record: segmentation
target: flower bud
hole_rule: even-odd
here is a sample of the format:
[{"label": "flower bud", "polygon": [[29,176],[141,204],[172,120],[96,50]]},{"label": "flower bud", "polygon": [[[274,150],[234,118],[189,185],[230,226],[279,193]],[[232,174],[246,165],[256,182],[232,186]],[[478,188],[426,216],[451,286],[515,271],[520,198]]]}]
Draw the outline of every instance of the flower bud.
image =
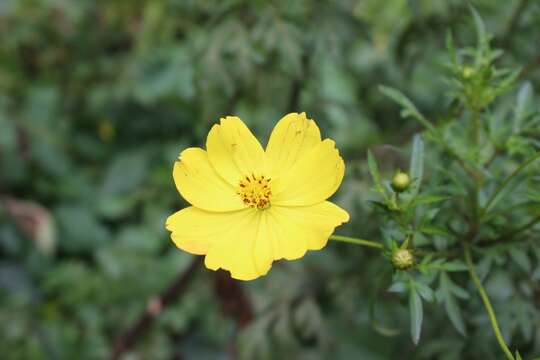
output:
[{"label": "flower bud", "polygon": [[393,177],[392,179],[391,186],[394,191],[398,193],[405,191],[409,186],[411,181],[409,176],[406,172],[398,171]]},{"label": "flower bud", "polygon": [[462,69],[462,76],[464,79],[468,79],[473,76],[474,72],[474,69],[472,67],[468,66],[464,66]]},{"label": "flower bud", "polygon": [[412,253],[409,249],[397,249],[392,253],[392,257],[391,259],[393,266],[397,269],[402,270],[406,270],[410,268],[414,265],[414,257]]}]

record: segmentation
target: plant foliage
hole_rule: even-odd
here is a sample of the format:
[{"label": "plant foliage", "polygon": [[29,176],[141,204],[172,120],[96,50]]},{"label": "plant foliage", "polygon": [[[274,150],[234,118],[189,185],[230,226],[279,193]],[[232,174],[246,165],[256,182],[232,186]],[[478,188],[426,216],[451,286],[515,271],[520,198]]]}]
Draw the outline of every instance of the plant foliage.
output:
[{"label": "plant foliage", "polygon": [[[0,319],[2,359],[108,359],[121,337],[146,312],[157,315],[122,358],[179,359],[213,359],[227,357],[246,359],[502,359],[501,338],[514,359],[533,359],[540,355],[540,118],[538,104],[539,72],[540,3],[532,1],[473,1],[474,10],[465,1],[391,0],[335,1],[161,0],[157,1],[31,0],[0,1]],[[296,262],[279,262],[268,277],[240,286],[215,273],[199,270],[180,299],[162,307],[153,300],[190,266],[193,257],[178,251],[167,237],[163,221],[172,210],[184,206],[171,181],[172,164],[182,148],[202,145],[208,128],[223,115],[238,114],[264,138],[281,115],[293,111],[305,111],[338,143],[347,164],[346,179],[335,201],[349,210],[352,221],[340,232],[380,242],[383,250],[335,243]],[[410,250],[415,262],[405,270],[394,270],[392,258],[397,250]],[[409,173],[411,184],[403,193],[395,193],[390,182],[398,169]],[[497,339],[471,269],[489,300],[502,334]]]}]

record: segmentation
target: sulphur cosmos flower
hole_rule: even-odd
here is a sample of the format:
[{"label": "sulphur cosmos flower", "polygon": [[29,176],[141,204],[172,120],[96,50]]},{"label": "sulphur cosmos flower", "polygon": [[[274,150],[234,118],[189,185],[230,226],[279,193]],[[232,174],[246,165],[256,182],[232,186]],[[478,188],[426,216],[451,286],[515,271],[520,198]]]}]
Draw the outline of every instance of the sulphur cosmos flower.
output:
[{"label": "sulphur cosmos flower", "polygon": [[275,260],[284,259],[291,260],[300,258],[309,250],[318,250],[325,246],[335,227],[349,220],[349,213],[327,200],[338,188],[344,175],[344,163],[331,139],[322,140],[319,129],[313,120],[308,120],[305,114],[291,113],[282,118],[274,128],[265,150],[239,117],[228,116],[212,127],[207,137],[206,151],[200,148],[189,148],[183,151],[174,165],[173,176],[176,186],[182,197],[192,205],[173,214],[166,220],[166,228],[172,232],[171,237],[177,247],[192,254],[205,255],[205,266],[213,270],[220,268],[230,271],[232,277],[241,280],[250,280],[266,274]]}]

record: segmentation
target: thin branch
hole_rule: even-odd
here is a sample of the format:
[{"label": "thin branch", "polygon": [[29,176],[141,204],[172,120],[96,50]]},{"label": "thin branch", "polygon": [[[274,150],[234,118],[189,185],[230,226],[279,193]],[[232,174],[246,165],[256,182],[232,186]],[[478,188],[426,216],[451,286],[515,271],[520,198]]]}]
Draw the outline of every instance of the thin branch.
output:
[{"label": "thin branch", "polygon": [[220,304],[223,314],[228,317],[233,318],[238,328],[242,328],[248,325],[252,320],[254,316],[254,310],[250,300],[244,291],[240,281],[232,278],[228,272],[221,270],[215,271],[214,282],[214,288]]},{"label": "thin branch", "polygon": [[381,249],[381,251],[384,247],[383,245],[377,242],[373,241],[355,238],[346,236],[336,235],[331,235],[329,239],[332,240],[359,245],[374,248]]},{"label": "thin branch", "polygon": [[512,238],[525,231],[533,227],[537,224],[540,223],[540,215],[537,215],[537,216],[533,218],[528,222],[521,226],[516,229],[515,229],[504,235],[503,236],[507,238]]},{"label": "thin branch", "polygon": [[232,334],[229,338],[227,349],[228,354],[231,359],[238,358],[237,338],[241,329],[248,325],[252,320],[254,316],[253,306],[249,298],[245,293],[240,281],[231,278],[229,273],[222,270],[217,270],[214,275],[214,291],[217,296],[223,315],[232,319],[235,325],[233,329]]},{"label": "thin branch", "polygon": [[497,319],[492,306],[485,290],[477,274],[473,263],[471,254],[470,247],[466,242],[464,245],[464,252],[466,261],[471,278],[474,283],[483,302],[485,308],[487,312],[494,332],[497,340],[502,350],[505,354],[506,358],[510,360],[515,360],[504,339],[497,321]]},{"label": "thin branch", "polygon": [[523,79],[527,77],[533,71],[538,67],[540,66],[540,55],[538,55],[531,61],[526,65],[523,68],[519,76],[519,79]]},{"label": "thin branch", "polygon": [[516,236],[524,232],[525,231],[530,229],[540,222],[540,215],[538,215],[530,220],[530,221],[519,227],[515,229],[511,230],[504,234],[498,237],[490,239],[486,239],[479,242],[474,245],[482,247],[496,245],[502,243],[511,243],[520,242],[527,239],[516,238]]},{"label": "thin branch", "polygon": [[476,180],[479,176],[477,171],[468,166],[464,159],[456,152],[452,149],[450,145],[445,142],[443,135],[437,128],[435,133],[435,135],[446,153],[455,159],[460,167],[472,178]]},{"label": "thin branch", "polygon": [[122,354],[132,348],[136,343],[151,326],[156,316],[160,314],[164,308],[176,301],[184,295],[190,282],[193,278],[196,270],[201,262],[202,257],[196,256],[186,270],[182,271],[163,292],[159,295],[150,299],[145,310],[140,316],[133,326],[118,338],[113,349],[110,359],[113,360],[119,359]]},{"label": "thin branch", "polygon": [[529,165],[535,161],[540,158],[540,151],[528,159],[524,162],[518,167],[505,179],[501,185],[492,195],[487,202],[484,208],[481,210],[480,217],[481,218],[489,211],[492,204],[496,199],[499,194],[506,188],[515,177]]},{"label": "thin branch", "polygon": [[502,38],[500,43],[503,48],[508,48],[512,36],[515,32],[522,15],[525,11],[530,0],[521,0],[514,9],[503,33]]},{"label": "thin branch", "polygon": [[310,69],[310,58],[307,53],[304,53],[301,58],[301,63],[303,74],[301,75],[292,82],[291,88],[291,92],[288,105],[287,106],[287,113],[294,112],[300,112],[298,108],[299,106],[301,93],[305,82],[308,76]]}]

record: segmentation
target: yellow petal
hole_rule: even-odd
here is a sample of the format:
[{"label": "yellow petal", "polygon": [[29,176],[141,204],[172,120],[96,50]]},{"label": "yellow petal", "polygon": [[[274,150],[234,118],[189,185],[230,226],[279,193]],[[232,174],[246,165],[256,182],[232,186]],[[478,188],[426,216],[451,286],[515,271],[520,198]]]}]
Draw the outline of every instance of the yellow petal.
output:
[{"label": "yellow petal", "polygon": [[267,159],[269,171],[274,177],[278,177],[288,171],[300,158],[314,147],[321,142],[321,138],[319,129],[313,120],[309,120],[304,113],[291,113],[284,116],[277,124],[273,130],[266,148]]},{"label": "yellow petal", "polygon": [[202,209],[213,211],[230,211],[245,208],[235,188],[221,178],[212,167],[205,151],[199,148],[188,148],[181,153],[179,161],[175,163],[173,171],[173,177],[177,188],[181,195],[191,204]]},{"label": "yellow petal", "polygon": [[269,232],[265,229],[261,229],[262,212],[254,209],[248,209],[232,212],[209,212],[193,207],[189,207],[175,213],[168,218],[166,224],[167,229],[172,232],[171,237],[178,248],[194,254],[205,255],[205,266],[212,270],[222,269],[230,271],[232,277],[241,280],[252,280],[267,273],[271,266],[272,259],[264,254],[264,246],[256,246],[256,244],[266,244],[265,236]]},{"label": "yellow petal", "polygon": [[220,268],[230,271],[232,277],[239,280],[252,280],[264,275],[269,271],[273,260],[265,254],[264,250],[267,243],[266,236],[269,233],[262,222],[263,216],[261,211],[250,209],[250,214],[237,223],[230,223],[229,228],[220,235],[220,240],[210,247],[205,259],[205,264],[209,269],[216,270]]},{"label": "yellow petal", "polygon": [[171,231],[171,238],[178,248],[193,254],[201,255],[206,254],[213,245],[224,241],[224,235],[230,231],[232,227],[238,226],[248,218],[253,210],[248,209],[232,212],[221,213],[215,212],[210,212],[193,207],[188,207],[179,211],[168,217],[166,221],[166,226],[167,230]]},{"label": "yellow petal", "polygon": [[343,178],[345,165],[335,146],[334,141],[327,139],[321,142],[308,152],[298,159],[294,166],[274,183],[272,188],[273,192],[272,204],[284,206],[304,206],[316,204],[325,200],[333,194],[338,188]]},{"label": "yellow petal", "polygon": [[329,237],[337,226],[349,220],[349,216],[347,212],[331,202],[325,201],[319,204],[303,207],[288,207],[272,206],[268,212],[270,227],[274,228],[273,249],[273,259],[276,260],[280,258],[291,260],[299,258],[303,256],[307,250],[318,250],[325,246]]},{"label": "yellow petal", "polygon": [[237,117],[230,116],[220,120],[222,122],[213,126],[208,135],[206,145],[210,160],[213,166],[220,175],[233,186],[238,186],[241,177],[254,173],[261,176],[265,169],[265,154],[260,144],[243,122]]}]

